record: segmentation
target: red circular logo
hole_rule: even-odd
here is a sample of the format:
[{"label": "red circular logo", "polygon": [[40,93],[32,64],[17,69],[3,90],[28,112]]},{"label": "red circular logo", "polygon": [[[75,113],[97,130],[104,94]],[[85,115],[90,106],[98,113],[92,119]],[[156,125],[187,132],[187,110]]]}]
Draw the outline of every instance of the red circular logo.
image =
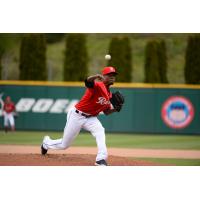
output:
[{"label": "red circular logo", "polygon": [[175,96],[168,98],[164,103],[162,107],[161,114],[162,118],[166,125],[167,125],[172,128],[177,129],[185,128],[187,126],[191,123],[194,117],[194,109],[192,104],[187,98],[180,96]]}]

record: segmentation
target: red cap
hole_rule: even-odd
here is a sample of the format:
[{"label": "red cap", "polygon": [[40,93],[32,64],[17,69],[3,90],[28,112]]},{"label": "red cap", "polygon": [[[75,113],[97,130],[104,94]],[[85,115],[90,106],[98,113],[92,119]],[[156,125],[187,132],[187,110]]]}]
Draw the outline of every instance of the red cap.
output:
[{"label": "red cap", "polygon": [[117,73],[115,68],[111,66],[107,66],[109,67],[105,67],[102,71],[103,76],[104,75],[112,73],[119,74]]}]

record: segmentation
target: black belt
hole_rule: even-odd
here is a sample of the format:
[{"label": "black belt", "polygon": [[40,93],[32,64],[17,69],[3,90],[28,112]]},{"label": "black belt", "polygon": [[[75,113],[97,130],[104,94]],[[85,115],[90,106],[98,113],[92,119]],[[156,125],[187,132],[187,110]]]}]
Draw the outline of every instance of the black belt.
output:
[{"label": "black belt", "polygon": [[74,111],[79,114],[80,114],[85,117],[87,118],[92,117],[92,115],[88,115],[77,110]]}]

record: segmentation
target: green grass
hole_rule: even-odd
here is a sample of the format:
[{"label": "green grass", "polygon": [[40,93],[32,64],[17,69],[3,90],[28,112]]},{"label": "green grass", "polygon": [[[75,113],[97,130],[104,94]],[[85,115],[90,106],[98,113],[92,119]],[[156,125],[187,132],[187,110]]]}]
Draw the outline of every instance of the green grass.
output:
[{"label": "green grass", "polygon": [[[156,135],[148,134],[115,134],[106,134],[106,142],[108,147],[134,148],[139,148],[162,149],[181,149],[200,150],[200,136],[180,135],[163,135],[154,134]],[[51,138],[55,139],[63,137],[61,132],[48,133],[42,132],[32,132],[18,131],[14,133],[10,132],[6,134],[2,131],[0,131],[0,144],[6,144],[29,145],[39,145],[41,142],[44,136],[48,134]],[[96,146],[96,142],[92,135],[88,133],[80,133],[74,141],[73,146]]]},{"label": "green grass", "polygon": [[169,158],[171,159],[167,158],[142,158],[140,159],[136,158],[138,159],[132,158],[135,160],[144,160],[153,162],[162,164],[166,165],[179,166],[200,166],[200,160],[196,159],[173,159]]}]

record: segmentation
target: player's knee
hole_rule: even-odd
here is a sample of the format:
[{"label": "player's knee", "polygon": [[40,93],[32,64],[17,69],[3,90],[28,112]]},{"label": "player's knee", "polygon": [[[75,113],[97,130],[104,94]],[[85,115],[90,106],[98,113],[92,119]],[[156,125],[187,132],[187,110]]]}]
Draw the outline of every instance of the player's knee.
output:
[{"label": "player's knee", "polygon": [[61,150],[63,150],[67,149],[70,145],[68,144],[62,143],[61,146]]},{"label": "player's knee", "polygon": [[94,135],[97,137],[95,138],[104,138],[105,136],[105,128],[104,127],[100,127],[96,132]]},{"label": "player's knee", "polygon": [[104,135],[105,131],[105,129],[102,125],[101,127],[99,127],[97,131],[99,131],[97,132],[102,134],[103,133]]}]

